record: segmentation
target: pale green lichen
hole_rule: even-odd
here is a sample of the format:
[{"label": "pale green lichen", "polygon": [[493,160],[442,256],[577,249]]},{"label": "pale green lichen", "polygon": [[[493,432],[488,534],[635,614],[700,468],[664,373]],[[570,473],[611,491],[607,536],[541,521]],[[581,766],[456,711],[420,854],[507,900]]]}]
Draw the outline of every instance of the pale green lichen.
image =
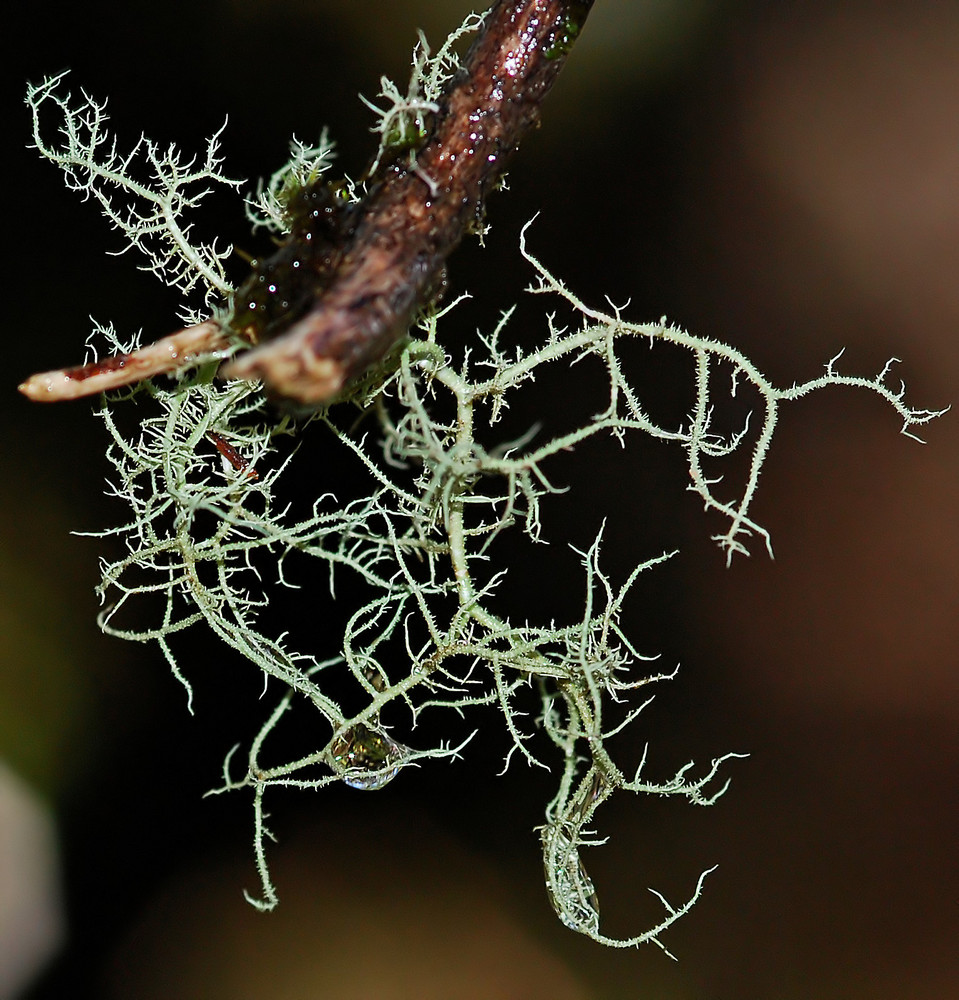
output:
[{"label": "pale green lichen", "polygon": [[[158,642],[175,675],[189,689],[190,645],[179,637],[203,626],[285,690],[239,765],[230,751],[218,792],[249,790],[254,802],[256,856],[263,891],[253,904],[270,909],[278,900],[267,866],[265,793],[277,787],[317,789],[341,780],[360,788],[378,788],[415,762],[458,755],[456,722],[464,714],[497,709],[516,755],[555,772],[558,787],[541,827],[546,883],[552,904],[565,924],[607,945],[625,946],[654,941],[699,898],[705,872],[685,904],[666,908],[658,925],[625,940],[602,934],[596,892],[581,858],[598,808],[616,791],[679,797],[709,805],[726,787],[708,791],[724,756],[695,778],[688,763],[665,781],[646,780],[644,764],[628,776],[614,760],[611,739],[634,724],[649,700],[627,707],[635,692],[672,674],[645,672],[645,658],[620,627],[623,606],[638,576],[674,553],[644,561],[615,586],[600,566],[601,532],[578,558],[585,576],[582,615],[570,624],[530,625],[521,603],[505,616],[496,590],[507,572],[496,564],[496,540],[509,527],[542,542],[541,505],[555,489],[562,454],[601,436],[652,435],[686,450],[691,489],[727,522],[717,539],[729,559],[755,535],[771,550],[768,534],[749,514],[781,404],[830,384],[865,387],[881,395],[901,417],[905,434],[936,414],[907,407],[901,389],[887,386],[888,366],[874,379],[840,375],[831,361],[820,378],[778,389],[738,350],[666,323],[629,323],[618,309],[596,310],[577,298],[527,249],[525,229],[520,250],[534,274],[533,293],[551,295],[569,313],[564,327],[550,315],[537,346],[522,351],[509,337],[510,313],[455,363],[445,352],[441,331],[450,306],[426,314],[388,364],[370,374],[349,401],[297,421],[277,418],[256,385],[217,381],[214,362],[170,383],[148,383],[101,401],[97,411],[110,437],[111,492],[127,510],[122,524],[101,534],[118,537],[126,552],[102,566],[103,629],[126,640]],[[105,131],[103,105],[58,96],[55,77],[28,92],[35,118],[51,102],[65,119],[60,147],[45,144],[35,124],[35,146],[65,171],[69,185],[95,197],[130,245],[146,253],[149,268],[185,293],[200,285],[221,309],[230,294],[216,242],[193,246],[180,214],[201,199],[189,186],[233,182],[221,174],[215,136],[199,168],[141,137],[132,154],[121,156]],[[607,389],[600,408],[571,432],[550,436],[548,430],[493,447],[482,446],[512,400],[538,372],[589,360],[602,368]],[[648,413],[620,358],[621,344],[638,339],[690,352],[694,403],[681,426],[662,426]],[[283,632],[260,627],[260,613],[267,604],[280,609],[293,562],[296,581],[315,584],[317,608],[343,574],[352,574],[367,590],[340,634],[319,628],[300,649]],[[379,121],[385,149],[394,130],[418,129],[453,67],[450,42],[432,59],[421,42],[408,95],[383,84],[392,106]],[[353,463],[361,483],[352,496],[321,494],[306,512],[289,509],[283,478],[298,458],[295,440],[325,449],[329,465]],[[255,223],[281,230],[286,192],[328,169],[332,148],[325,136],[315,148],[294,143],[291,159],[247,204]],[[269,737],[300,703],[313,708],[314,750],[295,760],[278,763],[268,752]],[[713,428],[715,409],[748,387],[755,399],[759,426],[720,436]],[[417,749],[417,719],[424,712],[448,712],[450,741]],[[745,447],[751,455],[744,483],[719,494],[714,468]],[[330,692],[330,675],[351,678],[362,707],[348,709]],[[135,600],[153,608],[152,626],[131,627],[124,612]],[[139,155],[154,167],[152,187],[129,178]],[[243,462],[220,461],[210,434],[233,445]],[[538,693],[538,715],[523,714],[528,688]],[[121,347],[110,328],[99,330],[100,348]],[[134,434],[125,427],[132,407],[140,421]]]},{"label": "pale green lichen", "polygon": [[[105,216],[123,236],[126,243],[117,253],[138,250],[147,260],[141,266],[188,297],[197,287],[204,293],[204,312],[188,307],[181,316],[187,325],[205,316],[232,290],[223,263],[234,253],[231,245],[220,246],[216,240],[197,243],[186,215],[196,209],[216,184],[236,189],[244,182],[229,178],[221,171],[220,138],[227,123],[207,141],[204,155],[187,158],[171,144],[165,148],[141,135],[130,151],[121,154],[107,126],[106,101],[99,103],[84,91],[76,102],[70,93],[60,93],[65,72],[28,87],[26,102],[32,113],[33,146],[45,158],[63,170],[67,187],[98,201]],[[59,144],[49,144],[40,132],[40,115],[44,115],[44,132],[52,129],[51,119],[59,118]]]},{"label": "pale green lichen", "polygon": [[380,136],[380,145],[368,174],[374,175],[381,162],[406,150],[412,151],[427,135],[430,116],[439,110],[439,101],[446,86],[460,66],[458,51],[464,40],[479,31],[483,23],[483,16],[471,13],[433,54],[422,31],[413,52],[410,81],[405,96],[390,78],[381,76],[379,97],[387,102],[384,109],[360,94],[361,100],[377,115],[378,121],[372,130]]},{"label": "pale green lichen", "polygon": [[298,191],[313,185],[330,169],[334,160],[334,144],[329,138],[328,133],[324,128],[317,146],[310,146],[293,137],[290,143],[290,159],[265,182],[260,180],[255,195],[246,199],[247,217],[254,229],[265,228],[278,235],[285,234],[288,224],[288,208],[292,198]]}]

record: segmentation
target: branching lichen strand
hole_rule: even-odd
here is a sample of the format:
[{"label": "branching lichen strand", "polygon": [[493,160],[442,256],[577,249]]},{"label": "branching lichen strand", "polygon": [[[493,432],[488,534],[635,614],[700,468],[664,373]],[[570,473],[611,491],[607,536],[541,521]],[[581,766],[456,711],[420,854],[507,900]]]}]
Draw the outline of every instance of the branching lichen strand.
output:
[{"label": "branching lichen strand", "polygon": [[[619,942],[600,930],[597,895],[582,860],[595,810],[616,791],[678,796],[703,805],[715,800],[705,789],[724,757],[697,778],[685,766],[664,782],[626,774],[616,765],[611,740],[638,721],[647,699],[610,724],[605,707],[671,675],[637,671],[644,659],[619,625],[624,604],[639,575],[675,553],[643,562],[616,588],[599,563],[601,537],[579,555],[586,575],[582,618],[568,625],[517,624],[492,610],[491,600],[504,574],[489,564],[499,533],[513,525],[540,540],[540,505],[552,490],[544,467],[598,435],[652,435],[686,448],[692,481],[707,507],[730,519],[721,542],[728,552],[742,551],[750,533],[769,538],[747,515],[775,421],[761,419],[748,477],[737,499],[718,498],[702,463],[723,461],[748,442],[742,431],[722,440],[709,430],[709,413],[721,403],[710,368],[731,367],[767,410],[817,387],[850,384],[872,388],[894,405],[907,429],[930,418],[929,412],[910,410],[884,382],[887,370],[874,380],[843,377],[831,365],[820,379],[780,391],[736,350],[663,323],[639,324],[585,306],[528,251],[524,231],[522,251],[536,274],[533,293],[559,295],[583,323],[551,328],[540,347],[508,356],[498,347],[507,330],[502,325],[472,353],[470,366],[455,367],[439,348],[442,329],[430,315],[362,403],[379,421],[378,433],[355,431],[349,409],[337,408],[275,428],[261,395],[244,382],[230,385],[196,377],[167,390],[140,390],[143,408],[155,408],[132,444],[113,418],[114,403],[100,409],[115,444],[110,452],[118,473],[115,492],[128,503],[133,517],[113,532],[125,538],[129,554],[105,568],[102,595],[112,602],[103,619],[107,631],[135,640],[159,639],[182,680],[186,672],[172,650],[180,633],[204,622],[229,646],[289,690],[252,746],[244,774],[226,779],[220,790],[253,789],[257,836],[265,838],[264,795],[273,787],[321,788],[338,779],[372,789],[415,761],[457,753],[446,745],[414,751],[416,721],[423,712],[449,711],[455,719],[470,709],[499,708],[514,750],[531,764],[550,766],[549,743],[560,755],[559,787],[541,832],[550,898],[565,923],[607,945],[651,941],[689,906],[668,907],[665,922],[652,931]],[[258,630],[257,611],[272,595],[251,564],[258,551],[276,563],[278,584],[290,559],[320,561],[331,584],[342,572],[353,572],[369,589],[370,599],[349,618],[334,659],[321,662]],[[488,453],[475,434],[538,371],[587,356],[604,368],[609,388],[607,402],[589,422],[565,434]],[[307,436],[322,429],[343,452],[329,462],[358,462],[367,482],[352,498],[321,496],[308,516],[296,518],[274,504],[288,460],[277,460],[277,433]],[[690,351],[696,400],[685,428],[661,427],[645,412],[618,356],[621,343],[638,338]],[[294,702],[305,699],[319,712],[327,731],[314,752],[289,763],[265,764],[267,740]],[[159,594],[165,607],[156,626],[138,631],[119,625],[127,602]],[[348,712],[323,689],[330,670],[349,672],[366,701],[362,710]],[[234,445],[260,473],[256,480],[202,446],[206,436],[228,428]],[[545,748],[536,749],[537,727],[519,711],[517,697],[531,682],[539,687]],[[256,851],[263,884],[260,906],[276,904],[262,841]],[[358,736],[362,745],[393,748],[386,753],[346,755]],[[397,662],[395,640],[401,640],[407,655]]]}]

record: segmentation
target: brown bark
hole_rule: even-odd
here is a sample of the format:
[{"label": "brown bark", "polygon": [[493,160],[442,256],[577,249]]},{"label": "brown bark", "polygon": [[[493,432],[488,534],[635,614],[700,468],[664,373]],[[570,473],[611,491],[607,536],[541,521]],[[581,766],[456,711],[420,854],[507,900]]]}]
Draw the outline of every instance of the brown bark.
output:
[{"label": "brown bark", "polygon": [[[540,113],[540,108],[592,6],[594,0],[497,0],[486,15],[485,24],[443,97],[424,145],[412,159],[407,153],[376,174],[371,191],[337,241],[323,243],[323,259],[313,261],[314,281],[307,291],[308,307],[293,322],[279,322],[281,333],[233,359],[221,370],[224,378],[263,379],[271,394],[309,407],[329,402],[403,338],[418,310],[441,288],[446,260],[472,224],[482,219],[486,195],[495,187],[507,160]],[[41,401],[78,398],[171,371],[191,361],[197,352],[227,349],[231,336],[212,319],[125,356],[32,376],[18,388],[30,398]]]},{"label": "brown bark", "polygon": [[34,374],[18,386],[19,391],[32,400],[38,402],[56,402],[86,397],[138,382],[191,365],[200,357],[227,348],[229,341],[220,325],[211,319],[199,324],[183,329],[130,353],[119,354],[80,366]]},{"label": "brown bark", "polygon": [[331,283],[315,300],[308,312],[279,337],[234,359],[222,372],[226,377],[263,379],[273,393],[305,405],[321,404],[335,397],[348,382],[385,354],[406,332],[417,311],[441,283],[445,262],[471,224],[482,216],[485,199],[502,173],[504,164],[534,122],[592,3],[566,0],[499,0],[488,12],[485,25],[443,99],[429,138],[412,162],[402,157],[385,172],[364,204],[360,218]]}]

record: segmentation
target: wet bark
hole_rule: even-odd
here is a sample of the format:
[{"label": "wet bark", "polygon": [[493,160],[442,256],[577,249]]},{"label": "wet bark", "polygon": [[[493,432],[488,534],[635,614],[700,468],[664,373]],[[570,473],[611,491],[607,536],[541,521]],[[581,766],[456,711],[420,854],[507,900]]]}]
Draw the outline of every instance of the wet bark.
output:
[{"label": "wet bark", "polygon": [[213,319],[171,335],[134,352],[82,366],[41,373],[24,381],[19,390],[35,401],[74,399],[135,382],[191,364],[199,353],[226,352],[238,335],[249,342],[271,337],[230,360],[220,372],[225,378],[262,379],[272,395],[306,407],[330,402],[403,338],[417,313],[442,288],[446,260],[470,228],[481,224],[486,200],[524,135],[539,120],[541,105],[562,68],[594,0],[496,0],[462,66],[445,90],[425,141],[414,157],[407,151],[377,170],[365,200],[340,221],[329,204],[316,213],[316,232],[294,234],[313,248],[305,258],[298,258],[299,249],[288,244],[255,270],[251,281],[282,274],[283,268],[306,264],[288,284],[294,301],[281,303],[291,311],[249,330],[235,314],[227,329]]},{"label": "wet bark", "polygon": [[444,96],[425,143],[413,159],[405,155],[381,172],[361,209],[360,216],[333,276],[306,313],[277,338],[234,359],[224,370],[225,377],[262,378],[273,393],[303,405],[319,405],[333,399],[353,379],[390,350],[406,332],[417,311],[442,284],[445,262],[469,228],[481,220],[487,195],[494,189],[507,161],[540,114],[542,106],[593,3],[564,0],[500,0],[488,11],[484,26]]}]

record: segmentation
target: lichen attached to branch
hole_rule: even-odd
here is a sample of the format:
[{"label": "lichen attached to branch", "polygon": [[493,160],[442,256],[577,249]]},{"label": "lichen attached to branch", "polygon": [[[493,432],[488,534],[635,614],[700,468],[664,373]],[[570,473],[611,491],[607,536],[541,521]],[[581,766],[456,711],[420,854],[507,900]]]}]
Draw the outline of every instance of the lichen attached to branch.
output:
[{"label": "lichen attached to branch", "polygon": [[[277,417],[259,384],[216,377],[222,351],[198,355],[171,379],[142,383],[98,402],[115,471],[109,490],[125,507],[120,525],[103,533],[121,540],[125,552],[103,566],[101,624],[111,636],[158,643],[177,678],[190,690],[189,630],[205,627],[283,691],[242,760],[231,750],[217,792],[251,792],[261,893],[250,901],[268,910],[279,898],[268,869],[265,795],[277,787],[317,789],[339,782],[370,791],[398,779],[411,764],[459,756],[465,746],[459,720],[499,718],[511,744],[508,757],[553,770],[557,788],[540,831],[548,897],[565,925],[614,947],[653,942],[700,897],[705,872],[682,905],[669,905],[655,926],[624,940],[601,931],[598,895],[583,861],[599,807],[616,792],[675,797],[707,806],[726,790],[717,773],[729,753],[696,774],[688,763],[664,779],[648,778],[646,761],[628,774],[617,761],[615,737],[638,732],[649,686],[673,676],[651,668],[622,625],[624,607],[639,577],[676,553],[643,560],[618,584],[601,568],[602,529],[584,551],[574,552],[584,578],[582,614],[569,623],[532,624],[521,604],[504,613],[497,542],[509,528],[545,542],[541,510],[564,473],[561,455],[601,437],[652,436],[686,450],[690,487],[727,526],[716,538],[729,559],[757,536],[771,552],[769,535],[752,517],[752,504],[782,404],[815,389],[843,385],[871,389],[893,406],[907,434],[936,414],[906,406],[901,388],[888,386],[889,365],[873,379],[841,375],[832,360],[821,377],[786,388],[776,387],[738,350],[667,323],[629,323],[619,310],[595,310],[569,291],[528,248],[528,226],[519,247],[533,275],[532,294],[550,296],[567,316],[544,318],[536,346],[523,350],[511,338],[511,313],[456,362],[443,347],[449,310],[427,302],[411,329],[363,373],[354,371],[340,405],[320,407],[303,418]],[[58,96],[59,77],[28,92],[36,120],[52,103],[65,119],[62,146],[47,145],[35,124],[36,148],[65,171],[69,185],[95,197],[150,269],[186,293],[200,285],[226,318],[230,294],[215,241],[195,246],[181,214],[199,201],[188,185],[230,181],[221,173],[215,136],[200,168],[142,138],[125,157],[104,131],[103,105]],[[407,97],[385,82],[382,94],[394,103],[380,117],[376,177],[392,155],[397,183],[418,186],[423,205],[443,150],[396,153],[397,138],[424,142],[457,73],[449,44],[431,56],[421,40]],[[537,374],[576,363],[598,365],[607,389],[596,411],[567,433],[532,432],[521,439],[486,446],[504,411]],[[652,416],[631,381],[621,348],[635,340],[690,353],[693,405],[679,426],[665,426]],[[279,233],[300,224],[296,199],[329,169],[333,147],[325,136],[316,148],[294,142],[291,161],[246,200],[252,220]],[[290,577],[315,587],[315,607],[333,599],[342,576],[350,574],[363,594],[340,631],[320,628],[306,640],[260,622],[266,605],[278,612]],[[302,460],[291,440],[323,444],[330,466],[352,465],[357,473],[353,495],[321,494],[304,510],[291,507],[285,484],[290,467]],[[313,748],[292,761],[274,759],[271,736],[305,709],[312,711]],[[714,416],[738,389],[754,397],[757,419],[729,435],[715,431]],[[570,17],[552,27],[546,62],[565,53],[580,24]],[[448,721],[447,738],[423,747],[416,724],[426,712]],[[743,448],[751,455],[744,480],[734,488],[715,473]],[[139,154],[155,167],[153,187],[129,178]],[[129,355],[111,328],[99,329],[99,349]],[[137,601],[153,612],[152,624],[133,626],[127,607]],[[352,184],[341,183],[344,205],[361,199]],[[525,713],[530,688],[539,698],[535,715]],[[126,415],[134,407],[140,430],[130,435]],[[421,300],[421,287],[397,292]],[[339,279],[341,258],[329,265]]]}]

